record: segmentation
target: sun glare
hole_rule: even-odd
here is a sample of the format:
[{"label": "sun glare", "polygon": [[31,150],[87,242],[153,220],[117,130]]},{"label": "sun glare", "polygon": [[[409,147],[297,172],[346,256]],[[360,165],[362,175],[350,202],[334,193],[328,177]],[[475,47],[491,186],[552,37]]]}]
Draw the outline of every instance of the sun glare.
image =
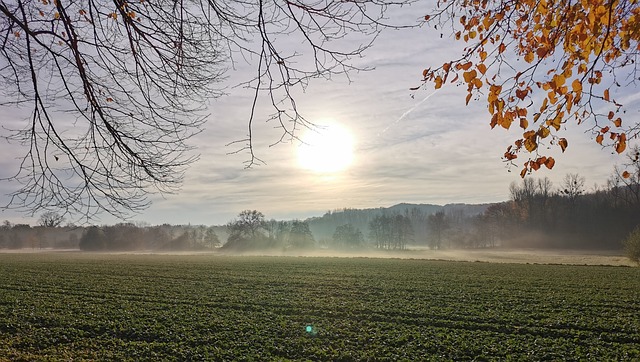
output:
[{"label": "sun glare", "polygon": [[317,173],[333,173],[341,171],[347,168],[353,162],[353,138],[350,132],[342,126],[336,123],[331,123],[327,124],[322,124],[316,128],[308,130],[301,138],[302,142],[298,148],[298,160],[301,167]]}]

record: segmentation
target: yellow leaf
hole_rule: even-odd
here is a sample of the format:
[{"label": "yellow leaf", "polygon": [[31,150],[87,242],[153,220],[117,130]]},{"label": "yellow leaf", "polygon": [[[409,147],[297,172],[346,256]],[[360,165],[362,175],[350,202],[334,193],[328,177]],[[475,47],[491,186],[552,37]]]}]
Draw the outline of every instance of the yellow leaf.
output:
[{"label": "yellow leaf", "polygon": [[477,64],[476,67],[480,72],[480,73],[484,75],[486,72],[487,68],[485,64],[481,63],[479,64]]},{"label": "yellow leaf", "polygon": [[555,74],[553,78],[553,82],[555,83],[555,87],[558,88],[559,88],[565,84],[566,80],[566,79],[563,75],[559,74]]},{"label": "yellow leaf", "polygon": [[524,56],[524,60],[528,63],[529,63],[533,62],[534,58],[534,56],[533,52],[529,52]]},{"label": "yellow leaf", "polygon": [[441,77],[442,76],[437,76],[434,82],[435,82],[435,89],[440,89],[442,87],[443,81]]},{"label": "yellow leaf", "polygon": [[577,79],[575,79],[572,83],[572,88],[573,92],[578,94],[582,92],[582,82],[581,82]]},{"label": "yellow leaf", "polygon": [[476,70],[471,70],[463,73],[463,77],[466,83],[469,83],[478,76]]},{"label": "yellow leaf", "polygon": [[520,127],[524,129],[527,129],[528,127],[528,120],[525,118],[521,118],[520,121]]},{"label": "yellow leaf", "polygon": [[547,109],[548,103],[548,98],[544,98],[543,103],[540,108],[540,113],[542,113]]},{"label": "yellow leaf", "polygon": [[535,138],[527,138],[526,140],[525,138],[524,145],[525,147],[528,152],[532,152],[536,150],[538,145],[537,144]]},{"label": "yellow leaf", "polygon": [[538,135],[542,138],[545,138],[549,136],[550,135],[550,131],[547,127],[543,127],[541,126],[538,131]]},{"label": "yellow leaf", "polygon": [[555,118],[551,121],[550,125],[552,126],[558,131],[560,130],[562,121],[562,116],[564,116],[560,113],[558,114],[557,114]]}]

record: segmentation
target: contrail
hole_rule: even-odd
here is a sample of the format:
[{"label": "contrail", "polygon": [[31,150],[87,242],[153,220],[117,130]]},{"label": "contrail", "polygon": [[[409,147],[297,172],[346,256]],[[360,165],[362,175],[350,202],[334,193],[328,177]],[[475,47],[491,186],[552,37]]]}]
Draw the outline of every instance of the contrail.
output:
[{"label": "contrail", "polygon": [[387,127],[377,134],[377,138],[383,134],[390,128],[398,123],[414,110],[421,105],[432,96],[438,92],[438,88],[431,93],[427,95],[424,99],[417,104],[406,111],[395,121],[388,125]]}]

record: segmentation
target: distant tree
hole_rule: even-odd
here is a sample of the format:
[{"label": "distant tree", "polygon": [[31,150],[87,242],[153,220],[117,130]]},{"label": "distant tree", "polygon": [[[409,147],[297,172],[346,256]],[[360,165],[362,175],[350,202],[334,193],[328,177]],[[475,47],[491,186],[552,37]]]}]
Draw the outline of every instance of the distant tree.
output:
[{"label": "distant tree", "polygon": [[45,227],[57,227],[61,225],[64,221],[65,220],[64,216],[63,216],[56,212],[50,211],[49,211],[42,214],[39,219],[39,225]]},{"label": "distant tree", "polygon": [[216,233],[214,227],[211,226],[206,229],[204,240],[205,245],[206,245],[211,248],[215,248],[220,246],[220,241],[217,234]]},{"label": "distant tree", "polygon": [[341,248],[351,249],[358,248],[362,247],[364,243],[364,238],[362,232],[351,224],[346,224],[337,227],[333,235],[333,238],[335,245]]},{"label": "distant tree", "polygon": [[640,226],[637,226],[627,237],[624,241],[623,244],[625,252],[628,258],[634,262],[640,264]]},{"label": "distant tree", "polygon": [[449,222],[444,211],[439,211],[435,213],[428,216],[428,223],[431,231],[430,246],[433,249],[440,249],[442,246],[442,241],[444,236],[444,232],[450,227]]},{"label": "distant tree", "polygon": [[379,215],[373,218],[369,224],[369,236],[374,242],[375,247],[381,249],[405,249],[408,242],[412,239],[413,233],[413,229],[409,215],[395,214],[397,215]]},{"label": "distant tree", "polygon": [[627,154],[627,163],[622,167],[615,167],[614,171],[615,173],[615,183],[619,186],[623,186],[624,190],[617,190],[621,191],[619,195],[626,204],[635,206],[640,205],[640,146],[634,146]]},{"label": "distant tree", "polygon": [[104,232],[100,227],[94,226],[89,226],[84,232],[80,239],[79,246],[80,249],[86,251],[102,251],[107,250],[107,238]]},{"label": "distant tree", "polygon": [[576,173],[574,174],[570,173],[564,176],[563,182],[560,187],[560,193],[569,199],[572,204],[574,203],[578,196],[582,195],[584,192],[585,178]]},{"label": "distant tree", "polygon": [[172,239],[171,230],[171,226],[167,224],[162,225],[150,227],[146,229],[146,237],[148,241],[149,246],[153,248],[164,248]]},{"label": "distant tree", "polygon": [[412,239],[413,231],[410,220],[406,215],[397,214],[391,219],[392,231],[391,233],[393,241],[392,248],[401,250],[405,249],[408,243]]},{"label": "distant tree", "polygon": [[260,249],[268,246],[268,238],[265,234],[267,226],[264,215],[260,212],[256,210],[245,210],[240,212],[235,220],[227,224],[227,228],[229,232],[227,242],[224,246],[225,249]]},{"label": "distant tree", "polygon": [[265,230],[266,226],[264,215],[260,212],[256,210],[244,210],[238,214],[237,219],[227,225],[227,227],[231,234],[250,239],[254,239],[258,235],[261,230]]},{"label": "distant tree", "polygon": [[390,225],[389,217],[385,215],[379,215],[369,222],[369,236],[374,242],[375,247],[379,249],[387,249],[390,242],[390,230],[389,223]]},{"label": "distant tree", "polygon": [[177,238],[173,239],[164,245],[163,249],[172,250],[192,250],[197,248],[196,240],[196,235],[195,231],[191,230],[186,230],[181,234]]},{"label": "distant tree", "polygon": [[313,236],[306,221],[294,220],[290,222],[290,227],[288,235],[288,246],[295,249],[309,249],[315,247],[315,241]]}]

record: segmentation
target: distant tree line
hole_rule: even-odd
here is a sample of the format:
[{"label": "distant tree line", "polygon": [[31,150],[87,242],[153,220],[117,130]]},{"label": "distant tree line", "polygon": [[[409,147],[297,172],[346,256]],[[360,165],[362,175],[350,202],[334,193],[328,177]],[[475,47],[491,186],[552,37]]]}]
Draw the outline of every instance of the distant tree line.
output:
[{"label": "distant tree line", "polygon": [[89,251],[119,251],[152,250],[180,251],[213,249],[220,246],[220,241],[213,227],[184,225],[178,226],[165,224],[158,226],[141,226],[131,223],[121,223],[110,226],[93,226],[86,228],[79,242],[79,249]]},{"label": "distant tree line", "polygon": [[[636,254],[640,255],[640,233],[636,228],[640,226],[640,149],[634,148],[629,155],[629,163],[623,168],[616,168],[605,186],[596,186],[587,191],[585,178],[577,174],[567,174],[562,182],[556,186],[547,178],[528,177],[510,185],[510,200],[488,205],[474,205],[456,204],[444,206],[400,204],[389,208],[337,210],[315,218],[287,221],[268,220],[258,210],[243,210],[235,219],[224,226],[161,225],[153,226],[144,224],[122,223],[110,226],[77,227],[71,224],[61,226],[65,218],[53,212],[43,213],[36,228],[22,223],[13,225],[6,220],[0,227],[0,248],[78,248],[89,251],[126,250],[201,250],[219,248],[223,251],[237,252],[263,250],[308,250],[316,248],[347,250],[363,249],[403,250],[418,246],[432,249],[505,247],[617,249],[638,250]],[[639,240],[634,243],[627,241],[635,228],[634,240]],[[226,236],[226,242],[222,242],[218,234]]]},{"label": "distant tree line", "polygon": [[47,212],[41,216],[38,226],[32,227],[27,224],[12,224],[8,221],[4,221],[0,228],[0,249],[20,249],[24,248],[43,249],[78,249],[88,251],[124,251],[147,250],[204,250],[219,247],[221,243],[216,231],[220,227],[197,225],[169,225],[151,226],[144,223],[120,223],[115,225],[95,226],[78,226],[71,224],[61,226],[64,218],[54,212]]},{"label": "distant tree line", "polygon": [[221,249],[225,251],[274,250],[298,250],[311,249],[315,248],[317,244],[310,230],[307,222],[298,220],[286,221],[266,220],[264,214],[256,210],[243,210],[234,221],[229,222],[226,226],[229,235],[226,242]]}]

